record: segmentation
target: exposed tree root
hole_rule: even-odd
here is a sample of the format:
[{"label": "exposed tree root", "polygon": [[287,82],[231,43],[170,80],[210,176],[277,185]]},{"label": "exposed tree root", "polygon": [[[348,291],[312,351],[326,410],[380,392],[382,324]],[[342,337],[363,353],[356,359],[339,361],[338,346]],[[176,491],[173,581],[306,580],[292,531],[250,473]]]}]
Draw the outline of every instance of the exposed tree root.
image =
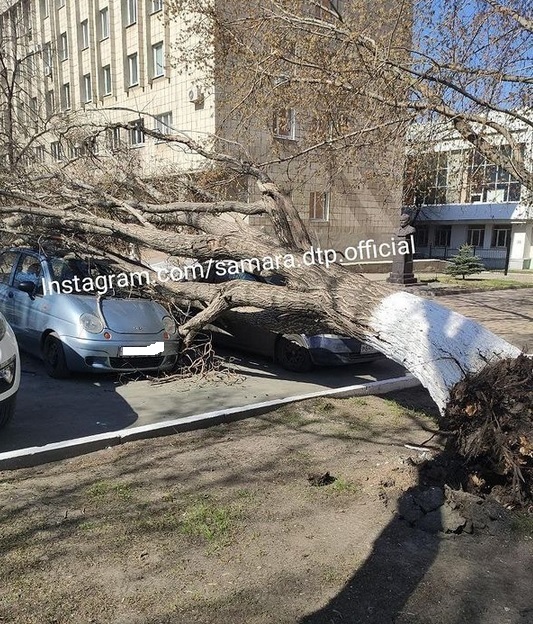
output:
[{"label": "exposed tree root", "polygon": [[506,359],[490,365],[475,375],[467,377],[455,385],[451,392],[445,415],[448,428],[455,434],[451,440],[454,447],[465,459],[471,478],[472,488],[482,493],[492,493],[504,504],[525,506],[533,504],[533,359],[521,354],[517,359]]}]

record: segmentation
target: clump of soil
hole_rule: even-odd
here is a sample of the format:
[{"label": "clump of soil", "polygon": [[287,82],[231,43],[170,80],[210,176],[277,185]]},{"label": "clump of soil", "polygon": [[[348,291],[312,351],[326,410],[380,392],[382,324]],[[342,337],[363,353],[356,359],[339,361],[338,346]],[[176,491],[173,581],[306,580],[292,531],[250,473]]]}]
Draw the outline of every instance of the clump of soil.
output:
[{"label": "clump of soil", "polygon": [[533,359],[521,354],[517,359],[507,359],[489,365],[476,375],[467,377],[453,387],[445,415],[447,427],[453,434],[451,438],[453,449],[464,457],[469,474],[469,490],[482,494],[491,494],[504,504],[516,506],[527,506],[533,504]]}]

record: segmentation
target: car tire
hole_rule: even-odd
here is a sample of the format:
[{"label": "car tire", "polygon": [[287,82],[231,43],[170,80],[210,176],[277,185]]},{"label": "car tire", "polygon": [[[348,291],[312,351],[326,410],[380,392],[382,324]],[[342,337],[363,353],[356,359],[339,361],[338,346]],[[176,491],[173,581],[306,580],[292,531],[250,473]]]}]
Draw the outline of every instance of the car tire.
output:
[{"label": "car tire", "polygon": [[48,334],[45,339],[43,346],[42,355],[46,372],[50,377],[58,379],[64,379],[70,377],[70,372],[67,366],[63,345],[60,339],[55,334]]},{"label": "car tire", "polygon": [[15,393],[0,403],[0,429],[4,427],[11,419],[15,411],[16,401],[16,393]]},{"label": "car tire", "polygon": [[296,336],[280,336],[276,344],[275,355],[277,363],[285,369],[293,372],[297,372],[301,373],[310,371],[313,367],[313,363],[308,349],[300,338]]}]

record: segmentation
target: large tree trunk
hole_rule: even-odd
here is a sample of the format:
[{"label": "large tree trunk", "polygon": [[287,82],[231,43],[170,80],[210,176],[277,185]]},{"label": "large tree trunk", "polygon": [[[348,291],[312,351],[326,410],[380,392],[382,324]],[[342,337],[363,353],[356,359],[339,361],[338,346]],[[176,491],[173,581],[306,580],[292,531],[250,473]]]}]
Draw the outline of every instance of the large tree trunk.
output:
[{"label": "large tree trunk", "polygon": [[433,301],[405,292],[397,292],[382,299],[373,307],[369,319],[369,326],[373,333],[368,340],[388,356],[406,367],[428,390],[441,411],[445,410],[452,387],[467,375],[477,373],[490,363],[505,358],[515,358],[520,354],[520,350],[494,334],[478,323],[455,312]]}]

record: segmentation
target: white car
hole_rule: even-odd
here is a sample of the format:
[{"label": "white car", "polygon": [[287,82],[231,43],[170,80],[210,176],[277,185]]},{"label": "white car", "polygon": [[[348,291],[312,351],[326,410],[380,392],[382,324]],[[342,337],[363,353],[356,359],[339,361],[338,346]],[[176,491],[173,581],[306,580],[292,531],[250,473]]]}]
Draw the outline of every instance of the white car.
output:
[{"label": "white car", "polygon": [[4,426],[9,421],[13,414],[15,409],[16,397],[20,383],[20,377],[21,369],[19,352],[17,342],[14,334],[10,326],[7,322],[4,316],[0,313],[0,428]]}]

